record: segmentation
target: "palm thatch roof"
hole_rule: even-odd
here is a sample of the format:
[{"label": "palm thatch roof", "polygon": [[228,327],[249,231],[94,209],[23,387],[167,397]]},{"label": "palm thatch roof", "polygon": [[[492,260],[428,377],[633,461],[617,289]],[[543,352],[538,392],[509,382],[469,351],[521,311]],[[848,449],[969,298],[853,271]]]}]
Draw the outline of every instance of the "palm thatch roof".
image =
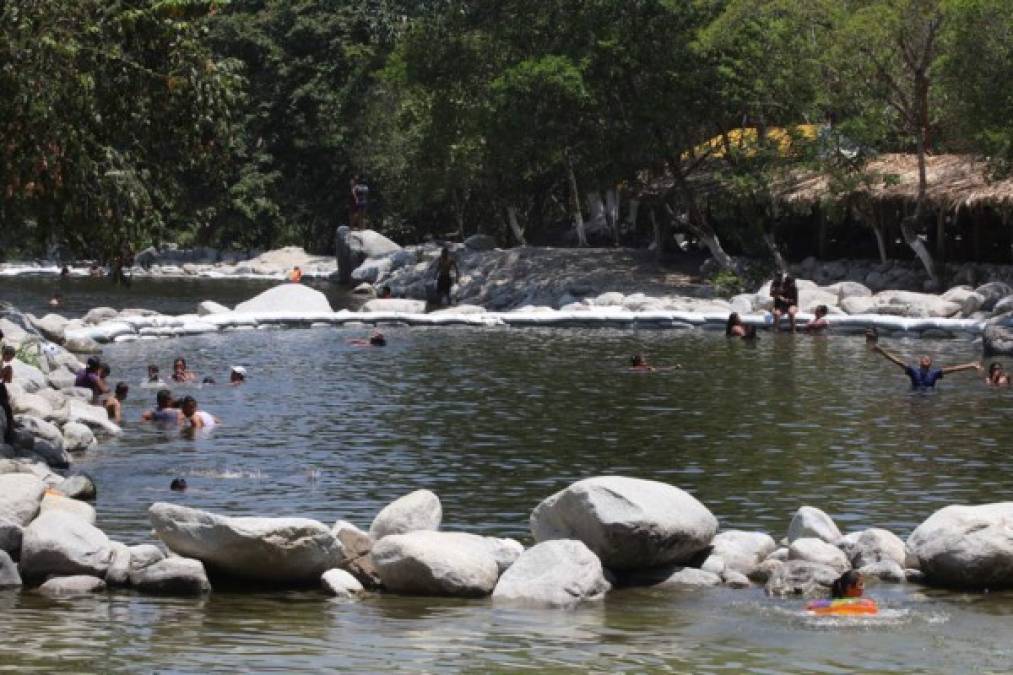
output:
[{"label": "palm thatch roof", "polygon": [[[845,193],[831,191],[831,177],[824,174],[796,175],[783,186],[778,195],[783,202],[800,206],[811,205],[824,201],[838,201],[862,196],[873,202],[918,200],[918,157],[913,154],[884,154],[868,162],[861,172],[873,179],[860,184]],[[935,209],[954,210],[965,208],[988,207],[1001,211],[1013,211],[1013,177],[995,181],[989,180],[988,164],[982,159],[968,155],[942,154],[926,157],[927,200]]]}]

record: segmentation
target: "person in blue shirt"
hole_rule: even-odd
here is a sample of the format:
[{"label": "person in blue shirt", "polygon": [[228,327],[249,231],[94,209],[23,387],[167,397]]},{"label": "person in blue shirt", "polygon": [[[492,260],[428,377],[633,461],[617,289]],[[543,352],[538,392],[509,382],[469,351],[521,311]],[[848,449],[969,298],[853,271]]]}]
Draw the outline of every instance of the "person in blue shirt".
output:
[{"label": "person in blue shirt", "polygon": [[931,356],[923,355],[919,360],[917,366],[908,364],[898,357],[882,348],[878,344],[872,347],[873,351],[881,354],[888,360],[899,366],[910,379],[913,389],[924,389],[933,388],[937,382],[947,374],[970,370],[982,370],[981,362],[974,362],[961,365],[938,368],[933,368],[933,362]]}]

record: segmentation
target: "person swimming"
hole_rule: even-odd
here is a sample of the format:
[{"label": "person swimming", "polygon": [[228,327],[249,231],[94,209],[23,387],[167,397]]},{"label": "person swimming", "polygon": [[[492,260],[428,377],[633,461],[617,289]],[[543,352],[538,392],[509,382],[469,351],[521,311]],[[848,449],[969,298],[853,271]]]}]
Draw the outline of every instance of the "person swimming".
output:
[{"label": "person swimming", "polygon": [[201,431],[199,430],[209,431],[217,427],[218,421],[214,416],[207,412],[198,409],[198,404],[194,397],[190,396],[185,396],[180,403],[180,411],[184,424],[188,421],[190,426],[185,430]]},{"label": "person swimming", "polygon": [[175,491],[182,492],[187,489],[187,481],[183,478],[174,478],[170,484],[170,490]]},{"label": "person swimming", "polygon": [[743,323],[740,316],[737,312],[730,313],[726,323],[725,332],[726,337],[739,337],[741,338],[746,336],[746,327]]},{"label": "person swimming", "polygon": [[998,362],[994,362],[989,365],[988,375],[985,380],[986,384],[996,386],[1008,386],[1010,383],[1008,375],[1005,372],[1002,364]]},{"label": "person swimming", "polygon": [[177,357],[173,363],[173,369],[172,380],[179,383],[185,383],[196,382],[198,378],[197,374],[187,368],[187,364],[185,359],[181,357]]},{"label": "person swimming", "polygon": [[804,329],[806,333],[813,334],[821,333],[830,327],[826,317],[829,312],[828,306],[821,304],[815,308],[813,320],[806,324]]},{"label": "person swimming", "polygon": [[652,372],[656,369],[649,364],[643,354],[637,351],[630,359],[630,366],[631,370]]},{"label": "person swimming", "polygon": [[385,336],[379,331],[374,331],[368,339],[352,339],[347,341],[347,344],[354,346],[384,347],[387,343]]},{"label": "person swimming", "polygon": [[981,362],[973,362],[956,366],[933,368],[933,361],[930,356],[924,355],[920,357],[917,367],[908,364],[898,357],[876,344],[872,347],[872,351],[879,353],[888,360],[901,368],[911,381],[912,389],[923,390],[934,388],[935,384],[947,374],[970,370],[982,370]]},{"label": "person swimming", "polygon": [[122,423],[122,402],[126,400],[129,390],[129,385],[124,382],[118,382],[115,387],[114,393],[106,398],[103,404],[110,420],[117,424]]},{"label": "person swimming", "polygon": [[181,423],[181,413],[174,400],[171,391],[167,389],[160,389],[156,395],[156,409],[147,411],[142,414],[142,420],[165,424],[172,424],[177,425]]},{"label": "person swimming", "polygon": [[831,598],[809,601],[805,607],[806,611],[819,615],[860,615],[877,614],[878,606],[874,600],[863,597],[864,589],[864,576],[856,570],[847,570],[831,584]]},{"label": "person swimming", "polygon": [[245,383],[247,372],[244,366],[233,366],[230,371],[229,380],[229,385],[240,385]]}]

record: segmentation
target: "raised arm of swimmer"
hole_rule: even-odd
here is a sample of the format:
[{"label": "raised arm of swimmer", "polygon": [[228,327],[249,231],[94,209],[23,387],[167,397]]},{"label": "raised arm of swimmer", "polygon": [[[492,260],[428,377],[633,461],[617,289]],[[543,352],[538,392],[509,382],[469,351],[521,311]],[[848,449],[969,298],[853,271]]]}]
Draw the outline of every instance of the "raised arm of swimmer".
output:
[{"label": "raised arm of swimmer", "polygon": [[901,368],[906,370],[908,366],[904,361],[897,356],[877,345],[873,345],[872,351],[879,353],[885,358]]},{"label": "raised arm of swimmer", "polygon": [[954,366],[950,366],[941,368],[942,372],[946,374],[954,373],[969,370],[982,370],[982,366],[979,360],[978,362],[972,362],[965,364]]}]

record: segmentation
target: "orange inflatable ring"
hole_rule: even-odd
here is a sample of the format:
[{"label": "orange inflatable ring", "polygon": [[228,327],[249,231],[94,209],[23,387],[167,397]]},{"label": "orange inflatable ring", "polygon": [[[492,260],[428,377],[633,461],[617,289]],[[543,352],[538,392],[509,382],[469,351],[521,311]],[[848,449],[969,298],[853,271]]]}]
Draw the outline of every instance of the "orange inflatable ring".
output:
[{"label": "orange inflatable ring", "polygon": [[852,615],[873,615],[878,613],[878,607],[875,601],[867,598],[845,598],[830,600],[815,600],[806,604],[806,611],[819,616]]}]

